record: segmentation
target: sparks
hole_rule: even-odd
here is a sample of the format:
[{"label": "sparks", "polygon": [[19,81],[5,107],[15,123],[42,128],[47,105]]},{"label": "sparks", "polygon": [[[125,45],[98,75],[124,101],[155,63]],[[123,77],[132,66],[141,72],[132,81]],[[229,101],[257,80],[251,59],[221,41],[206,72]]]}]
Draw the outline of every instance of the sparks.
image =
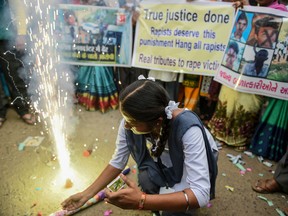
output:
[{"label": "sparks", "polygon": [[26,23],[30,26],[28,32],[31,46],[29,55],[33,57],[35,62],[34,67],[31,69],[34,79],[30,80],[35,82],[33,86],[34,96],[32,99],[34,107],[40,114],[46,129],[55,143],[57,152],[57,156],[63,177],[67,178],[72,178],[73,173],[70,167],[70,155],[67,146],[67,126],[70,125],[66,122],[72,116],[72,106],[70,106],[70,99],[72,102],[72,94],[67,91],[73,89],[73,83],[71,80],[69,73],[61,68],[59,60],[60,58],[56,51],[57,43],[54,37],[55,27],[56,26],[54,21],[48,21],[59,13],[51,8],[54,8],[46,2],[38,0],[26,0],[27,11],[35,12],[27,18]]}]

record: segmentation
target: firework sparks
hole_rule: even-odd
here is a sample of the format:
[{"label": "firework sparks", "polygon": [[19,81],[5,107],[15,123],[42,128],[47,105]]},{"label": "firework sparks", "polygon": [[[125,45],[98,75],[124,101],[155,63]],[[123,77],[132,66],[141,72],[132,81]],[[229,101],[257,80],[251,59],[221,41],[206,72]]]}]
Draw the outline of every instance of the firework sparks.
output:
[{"label": "firework sparks", "polygon": [[28,28],[28,33],[30,40],[30,46],[29,55],[35,63],[31,69],[31,79],[30,92],[33,91],[34,96],[31,97],[34,107],[40,114],[47,131],[51,136],[55,143],[60,166],[63,176],[68,177],[72,177],[72,172],[70,168],[70,155],[66,145],[67,137],[67,125],[69,125],[67,120],[72,117],[72,99],[71,88],[73,91],[73,83],[70,72],[62,67],[59,60],[60,58],[56,51],[57,49],[57,43],[54,37],[55,25],[54,21],[57,13],[47,2],[38,0],[27,0],[26,4],[29,16],[26,21]]}]

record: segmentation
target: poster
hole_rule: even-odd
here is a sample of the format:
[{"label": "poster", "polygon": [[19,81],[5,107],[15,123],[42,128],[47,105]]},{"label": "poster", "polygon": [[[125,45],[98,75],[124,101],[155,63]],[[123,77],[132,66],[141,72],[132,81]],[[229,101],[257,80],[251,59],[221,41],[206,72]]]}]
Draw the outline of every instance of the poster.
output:
[{"label": "poster", "polygon": [[80,65],[115,66],[131,66],[132,50],[132,35],[131,12],[118,8],[99,7],[88,5],[73,5],[61,4],[59,7],[56,18],[56,32],[58,44],[58,49],[60,56],[62,62],[67,63]]},{"label": "poster", "polygon": [[[230,34],[229,40],[221,66],[214,79],[223,84],[238,91],[257,94],[281,99],[288,100],[288,49],[288,13],[273,9],[260,7],[244,7],[246,8],[237,12],[233,29]],[[246,27],[240,37],[235,38],[236,27],[242,25],[246,22]]]},{"label": "poster", "polygon": [[219,68],[226,46],[233,22],[235,11],[231,3],[213,2],[196,2],[188,3],[184,1],[142,1],[140,9],[140,14],[136,29],[136,34],[133,53],[132,65],[136,67],[166,71],[213,76]]}]

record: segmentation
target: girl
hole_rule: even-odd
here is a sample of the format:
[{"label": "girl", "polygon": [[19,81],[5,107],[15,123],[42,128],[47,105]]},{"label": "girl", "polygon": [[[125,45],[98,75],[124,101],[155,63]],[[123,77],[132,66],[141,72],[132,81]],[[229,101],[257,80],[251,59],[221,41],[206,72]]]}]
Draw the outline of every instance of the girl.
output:
[{"label": "girl", "polygon": [[190,211],[193,209],[206,206],[210,198],[214,198],[215,187],[215,183],[217,172],[217,161],[218,150],[213,138],[206,128],[204,128],[198,117],[192,112],[179,107],[175,102],[171,101],[165,89],[157,83],[140,75],[140,79],[129,85],[120,95],[120,109],[123,119],[120,124],[116,144],[116,150],[109,164],[91,186],[82,192],[76,194],[65,200],[62,204],[64,209],[71,210],[78,208],[102,189],[110,182],[119,175],[126,165],[130,154],[136,162],[138,167],[138,180],[142,190],[136,184],[126,177],[121,175],[127,187],[116,192],[111,192],[106,189],[106,201],[121,208],[128,209],[143,209],[155,211],[156,215],[160,215],[158,211],[163,211],[162,215],[190,215]]}]

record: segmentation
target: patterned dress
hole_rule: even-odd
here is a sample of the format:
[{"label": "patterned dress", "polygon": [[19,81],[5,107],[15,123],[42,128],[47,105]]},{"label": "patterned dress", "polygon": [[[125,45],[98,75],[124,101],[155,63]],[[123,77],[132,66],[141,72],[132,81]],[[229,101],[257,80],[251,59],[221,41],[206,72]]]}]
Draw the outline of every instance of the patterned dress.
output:
[{"label": "patterned dress", "polygon": [[87,110],[92,111],[99,110],[103,113],[110,109],[117,109],[118,105],[118,92],[116,86],[114,82],[113,71],[113,67],[93,66],[80,66],[77,76],[76,83],[76,92],[79,104],[83,105]]},{"label": "patterned dress", "polygon": [[[288,101],[281,100],[279,99],[269,98],[269,102],[267,107],[264,112],[260,123],[257,127],[257,129],[254,135],[250,146],[251,150],[254,154],[262,156],[271,160],[279,161],[288,149]],[[286,5],[280,4],[276,1],[273,1],[268,7],[276,9],[283,11],[287,11]]]},{"label": "patterned dress", "polygon": [[223,85],[222,85],[219,96],[219,100],[215,111],[211,119],[208,124],[212,134],[219,140],[225,142],[227,145],[239,147],[240,146],[247,146],[250,142],[259,121],[259,116],[263,101],[261,96],[253,94],[239,92],[232,89]]},{"label": "patterned dress", "polygon": [[253,153],[268,159],[278,161],[280,160],[287,150],[288,144],[288,101],[278,99],[270,98],[269,103],[263,115],[255,133],[252,140],[250,148]]}]

